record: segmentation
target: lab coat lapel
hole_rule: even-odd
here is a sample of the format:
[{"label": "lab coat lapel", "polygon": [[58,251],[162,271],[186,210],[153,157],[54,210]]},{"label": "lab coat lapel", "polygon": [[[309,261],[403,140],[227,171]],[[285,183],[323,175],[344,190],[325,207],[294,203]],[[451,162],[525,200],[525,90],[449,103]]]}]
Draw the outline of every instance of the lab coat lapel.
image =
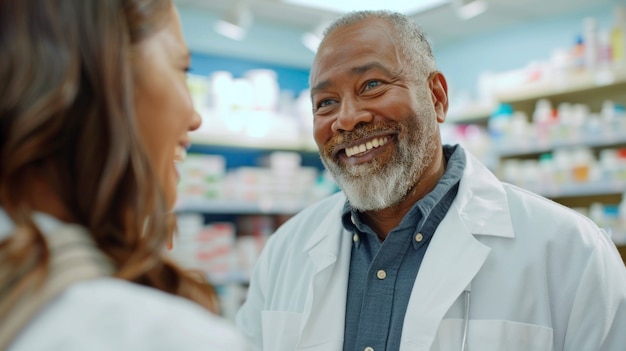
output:
[{"label": "lab coat lapel", "polygon": [[350,257],[352,242],[350,233],[344,230],[341,224],[341,215],[345,197],[339,196],[336,204],[326,217],[322,219],[320,227],[316,231],[307,245],[308,255],[315,266],[315,270],[308,294],[303,323],[303,331],[299,343],[300,347],[326,343],[330,341],[339,342],[343,340],[346,298]]},{"label": "lab coat lapel", "polygon": [[450,212],[443,220],[433,237],[416,278],[407,310],[403,327],[403,337],[401,350],[429,350],[437,333],[441,321],[451,306],[463,292],[477,273],[487,258],[490,249],[476,240],[466,228],[454,205]]},{"label": "lab coat lapel", "polygon": [[511,221],[506,193],[497,178],[470,154],[466,152],[466,165],[457,195],[448,213],[440,224],[434,235],[418,272],[406,314],[403,329],[402,351],[413,350],[429,350],[436,336],[441,322],[447,312],[480,270],[489,255],[490,248],[479,241],[474,235],[486,235],[513,238],[514,233]]}]

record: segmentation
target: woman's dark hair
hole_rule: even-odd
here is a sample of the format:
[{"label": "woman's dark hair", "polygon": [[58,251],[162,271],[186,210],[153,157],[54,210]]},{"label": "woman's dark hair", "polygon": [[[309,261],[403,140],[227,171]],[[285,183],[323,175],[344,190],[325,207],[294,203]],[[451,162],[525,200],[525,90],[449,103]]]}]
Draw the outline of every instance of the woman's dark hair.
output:
[{"label": "woman's dark hair", "polygon": [[0,264],[15,267],[10,277],[0,277],[1,299],[17,298],[21,292],[42,282],[46,276],[49,254],[44,238],[32,221],[34,209],[29,199],[34,178],[42,179],[42,175],[74,222],[83,226],[91,233],[97,245],[114,263],[117,277],[189,298],[214,311],[217,307],[214,290],[209,285],[179,268],[164,256],[163,251],[174,230],[175,217],[168,210],[163,192],[141,143],[134,112],[133,71],[131,60],[134,46],[165,26],[170,17],[172,0],[2,0],[0,8],[0,203],[17,227],[16,232],[0,243]]}]

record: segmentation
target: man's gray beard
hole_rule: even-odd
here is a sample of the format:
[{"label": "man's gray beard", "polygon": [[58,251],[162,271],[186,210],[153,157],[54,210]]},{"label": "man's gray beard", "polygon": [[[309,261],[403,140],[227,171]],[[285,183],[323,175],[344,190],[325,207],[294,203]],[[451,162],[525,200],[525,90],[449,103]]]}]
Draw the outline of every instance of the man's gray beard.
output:
[{"label": "man's gray beard", "polygon": [[399,141],[397,151],[389,162],[383,166],[377,165],[378,160],[373,160],[366,164],[356,165],[342,167],[322,156],[322,161],[347,197],[352,207],[360,211],[370,211],[388,208],[402,201],[416,184],[431,161],[438,143],[436,143],[436,129],[433,115],[425,118],[433,118],[429,125],[417,123],[417,117],[406,127],[414,133]]},{"label": "man's gray beard", "polygon": [[[360,211],[380,210],[389,207],[398,202],[405,196],[412,185],[414,177],[406,176],[401,167],[389,165],[382,171],[376,174],[372,174],[371,169],[372,165],[366,165],[350,166],[350,172],[342,172],[336,164],[323,161],[327,168],[333,176],[348,199],[352,207]],[[356,177],[348,174],[360,174]]]}]

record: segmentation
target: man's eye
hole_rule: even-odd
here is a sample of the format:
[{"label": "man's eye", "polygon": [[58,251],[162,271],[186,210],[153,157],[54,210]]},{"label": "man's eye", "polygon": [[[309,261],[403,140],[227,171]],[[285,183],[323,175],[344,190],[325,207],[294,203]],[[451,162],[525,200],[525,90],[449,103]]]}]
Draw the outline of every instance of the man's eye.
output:
[{"label": "man's eye", "polygon": [[318,103],[318,108],[326,107],[334,103],[334,100],[330,99],[324,99]]},{"label": "man's eye", "polygon": [[371,89],[376,87],[380,85],[381,83],[382,82],[375,80],[371,80],[373,81],[368,81],[365,85],[365,90]]}]

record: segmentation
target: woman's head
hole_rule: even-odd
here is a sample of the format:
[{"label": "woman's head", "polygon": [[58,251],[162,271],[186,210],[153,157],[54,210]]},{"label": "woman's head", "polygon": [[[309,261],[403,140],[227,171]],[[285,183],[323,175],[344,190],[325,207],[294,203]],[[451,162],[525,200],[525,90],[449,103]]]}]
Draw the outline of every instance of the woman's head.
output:
[{"label": "woman's head", "polygon": [[178,175],[173,162],[182,161],[189,145],[188,131],[199,128],[200,119],[194,110],[186,82],[186,75],[190,62],[190,54],[184,41],[177,13],[171,10],[164,28],[143,41],[133,52],[132,59],[134,70],[133,79],[135,91],[135,109],[138,126],[145,147],[152,159],[152,165],[164,188],[166,199],[169,206],[174,205]]},{"label": "woman's head", "polygon": [[117,263],[121,277],[153,285],[150,270],[163,265],[158,254],[171,233],[173,215],[166,215],[173,205],[177,178],[173,162],[177,159],[188,142],[187,132],[198,127],[200,122],[193,109],[185,81],[185,72],[189,62],[189,52],[182,37],[178,16],[171,0],[46,0],[9,0],[0,2],[0,157],[0,203],[18,226],[33,226],[30,218],[33,211],[42,211],[84,226],[91,232],[100,248]]},{"label": "woman's head", "polygon": [[[72,220],[83,222],[96,207],[108,207],[131,189],[115,189],[128,179],[149,204],[164,193],[166,207],[172,207],[175,197],[174,154],[178,145],[187,143],[186,132],[199,126],[199,120],[194,113],[185,82],[185,70],[189,63],[189,53],[183,40],[177,15],[169,0],[145,1],[67,1],[55,0],[43,3],[28,1],[6,1],[0,43],[7,58],[0,67],[4,83],[0,87],[1,97],[2,166],[0,174],[4,184],[11,183],[11,189],[3,189],[1,202],[10,209],[25,199],[32,180],[46,174],[44,179],[56,192]],[[149,180],[155,176],[161,188],[158,192]]]}]

